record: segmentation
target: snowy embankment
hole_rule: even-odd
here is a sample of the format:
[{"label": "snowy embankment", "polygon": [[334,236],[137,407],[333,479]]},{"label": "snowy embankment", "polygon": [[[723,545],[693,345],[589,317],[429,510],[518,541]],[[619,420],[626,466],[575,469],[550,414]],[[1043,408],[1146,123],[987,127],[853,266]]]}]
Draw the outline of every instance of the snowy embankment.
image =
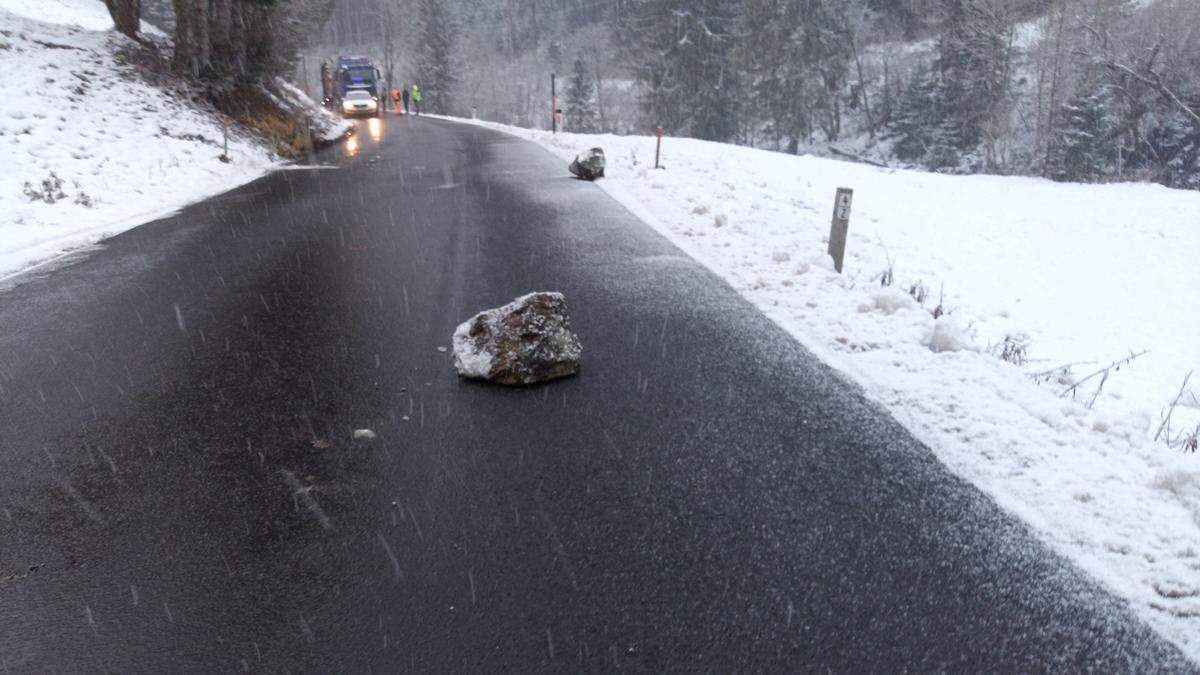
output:
[{"label": "snowy embankment", "polygon": [[[219,115],[146,81],[136,66],[125,63],[122,52],[135,44],[115,31],[104,4],[96,0],[0,0],[0,51],[6,67],[0,69],[0,141],[5,157],[0,179],[0,281],[30,267],[169,213],[187,204],[248,182],[277,166],[280,160],[263,143],[231,126],[228,162],[223,162],[222,124]],[[153,27],[143,23],[143,33],[162,36]]]},{"label": "snowy embankment", "polygon": [[[952,468],[1026,521],[1050,544],[1129,601],[1146,620],[1200,661],[1200,455],[1153,441],[1163,415],[1190,370],[1200,370],[1200,193],[1136,184],[1094,186],[992,176],[945,176],[788,155],[686,139],[665,138],[662,171],[654,170],[654,138],[558,134],[476,122],[539,142],[565,161],[592,145],[605,148],[610,166],[598,185],[729,283],[819,356],[854,379]],[[837,275],[825,254],[835,191],[840,186],[855,188],[845,273]],[[1172,431],[1200,424],[1199,371],[1174,412]],[[1122,368],[1082,382],[1072,396],[1069,386],[1132,351],[1149,351]],[[1024,364],[1002,361],[1006,337],[1017,357],[1024,348]],[[894,270],[892,286],[881,286],[881,274]],[[1033,375],[1066,364],[1077,364],[1044,377]],[[928,289],[923,305],[909,294]],[[946,315],[933,318],[939,301]]]}]

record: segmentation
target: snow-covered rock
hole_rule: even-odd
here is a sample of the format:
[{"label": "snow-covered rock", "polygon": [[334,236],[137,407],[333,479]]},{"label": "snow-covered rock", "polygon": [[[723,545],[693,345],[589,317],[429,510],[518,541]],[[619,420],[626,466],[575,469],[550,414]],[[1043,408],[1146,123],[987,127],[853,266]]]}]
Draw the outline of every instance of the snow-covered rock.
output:
[{"label": "snow-covered rock", "polygon": [[353,122],[336,115],[318,103],[294,85],[281,78],[276,78],[276,85],[283,99],[279,102],[286,107],[302,112],[310,121],[314,144],[318,145],[337,142],[355,129]]},{"label": "snow-covered rock", "polygon": [[532,384],[578,373],[582,349],[578,337],[572,332],[565,297],[558,292],[537,292],[523,296],[504,306],[484,311],[458,326],[453,336],[455,366],[461,376],[511,385]]},{"label": "snow-covered rock", "polygon": [[576,156],[569,166],[570,173],[583,180],[593,181],[598,178],[604,177],[605,173],[606,162],[603,149],[595,147]]},{"label": "snow-covered rock", "polygon": [[970,339],[959,325],[948,317],[942,316],[935,324],[929,339],[929,348],[936,353],[962,351],[966,350],[975,351],[974,347]]},{"label": "snow-covered rock", "polygon": [[860,304],[859,311],[863,312],[878,311],[888,315],[893,314],[902,309],[916,309],[920,306],[913,297],[904,291],[894,287],[881,287],[871,294],[871,302]]}]

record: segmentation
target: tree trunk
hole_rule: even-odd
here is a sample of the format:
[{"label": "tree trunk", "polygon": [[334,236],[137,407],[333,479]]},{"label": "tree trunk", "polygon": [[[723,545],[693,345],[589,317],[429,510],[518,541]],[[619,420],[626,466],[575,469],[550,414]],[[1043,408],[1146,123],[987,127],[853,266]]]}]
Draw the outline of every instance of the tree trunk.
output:
[{"label": "tree trunk", "polygon": [[505,14],[507,30],[506,47],[510,61],[515,59],[517,35],[516,37],[515,17],[516,11],[515,0],[508,0]]},{"label": "tree trunk", "polygon": [[230,68],[235,78],[245,79],[247,71],[247,57],[248,47],[246,21],[246,3],[242,0],[233,0],[234,4],[231,7],[231,17],[229,27]]},{"label": "tree trunk", "polygon": [[196,42],[196,64],[193,69],[196,76],[212,76],[212,50],[209,0],[194,0],[195,21],[193,25],[193,30]]},{"label": "tree trunk", "polygon": [[172,57],[172,68],[178,72],[190,73],[193,66],[195,47],[193,25],[195,20],[193,0],[172,0],[175,17],[174,49]]},{"label": "tree trunk", "polygon": [[1066,8],[1059,3],[1054,42],[1054,51],[1050,77],[1051,77],[1048,105],[1046,111],[1046,123],[1044,135],[1045,143],[1043,158],[1042,176],[1048,176],[1052,167],[1053,155],[1056,149],[1056,129],[1058,114],[1058,101],[1061,76],[1063,45],[1066,15]]},{"label": "tree trunk", "polygon": [[870,139],[874,140],[876,133],[875,123],[870,105],[866,82],[864,76],[864,71],[862,63],[856,44],[855,36],[851,33],[849,36],[849,42],[856,65],[860,91],[867,120]]},{"label": "tree trunk", "polygon": [[243,0],[242,4],[245,30],[245,67],[244,78],[253,81],[269,71],[274,42],[270,18],[271,7]]},{"label": "tree trunk", "polygon": [[598,67],[595,76],[597,111],[598,122],[601,133],[611,133],[613,129],[610,129],[608,118],[607,118],[603,92],[603,81]]},{"label": "tree trunk", "polygon": [[540,28],[537,11],[537,0],[531,0],[530,5],[532,28],[532,37],[533,47],[535,50],[539,47],[541,37],[540,32]]},{"label": "tree trunk", "polygon": [[175,70],[185,73],[194,78],[212,75],[212,49],[209,19],[209,0],[173,0],[176,21],[174,53],[172,59],[172,65]]},{"label": "tree trunk", "polygon": [[230,74],[232,57],[231,42],[232,0],[211,0],[211,7],[209,17],[209,30],[212,54],[211,59],[213,68],[219,76],[224,77]]},{"label": "tree trunk", "polygon": [[139,40],[138,33],[140,29],[140,0],[105,0],[106,6],[113,20],[116,30],[135,40]]}]

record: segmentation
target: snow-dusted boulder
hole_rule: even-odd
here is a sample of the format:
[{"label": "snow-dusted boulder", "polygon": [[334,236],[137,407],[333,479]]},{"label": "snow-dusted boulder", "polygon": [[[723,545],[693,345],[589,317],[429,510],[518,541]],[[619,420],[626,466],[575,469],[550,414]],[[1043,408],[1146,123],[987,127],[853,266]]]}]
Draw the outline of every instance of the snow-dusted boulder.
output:
[{"label": "snow-dusted boulder", "polygon": [[603,149],[596,147],[577,155],[569,167],[570,172],[577,177],[584,180],[593,181],[598,178],[604,177],[606,162]]},{"label": "snow-dusted boulder", "polygon": [[936,321],[928,340],[928,346],[934,353],[965,351],[977,351],[970,338],[960,326],[948,317],[943,316]]},{"label": "snow-dusted boulder", "polygon": [[917,301],[908,293],[895,287],[880,287],[871,292],[870,303],[861,303],[858,309],[860,313],[866,313],[876,311],[884,314],[891,315],[901,310],[914,310],[920,307]]},{"label": "snow-dusted boulder", "polygon": [[464,377],[487,380],[508,385],[530,384],[575,374],[579,368],[582,348],[578,338],[570,329],[570,322],[565,296],[556,292],[537,292],[523,296],[504,306],[484,311],[458,326],[453,336],[454,362],[459,374]]}]

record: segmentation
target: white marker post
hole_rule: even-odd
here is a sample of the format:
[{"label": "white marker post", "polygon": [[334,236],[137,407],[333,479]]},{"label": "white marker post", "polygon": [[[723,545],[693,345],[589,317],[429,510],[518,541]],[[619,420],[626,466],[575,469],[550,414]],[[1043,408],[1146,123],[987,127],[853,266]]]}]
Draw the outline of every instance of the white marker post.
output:
[{"label": "white marker post", "polygon": [[833,258],[836,271],[841,274],[843,268],[843,264],[848,232],[848,228],[852,202],[853,190],[849,188],[838,188],[835,203],[828,248],[828,254]]},{"label": "white marker post", "polygon": [[656,129],[657,142],[656,146],[655,165],[654,169],[661,169],[660,160],[662,139],[664,134],[664,129],[660,125]]},{"label": "white marker post", "polygon": [[230,121],[228,117],[222,115],[223,143],[223,152],[219,159],[221,161],[228,164],[231,160],[228,153],[228,139],[229,125]]}]

